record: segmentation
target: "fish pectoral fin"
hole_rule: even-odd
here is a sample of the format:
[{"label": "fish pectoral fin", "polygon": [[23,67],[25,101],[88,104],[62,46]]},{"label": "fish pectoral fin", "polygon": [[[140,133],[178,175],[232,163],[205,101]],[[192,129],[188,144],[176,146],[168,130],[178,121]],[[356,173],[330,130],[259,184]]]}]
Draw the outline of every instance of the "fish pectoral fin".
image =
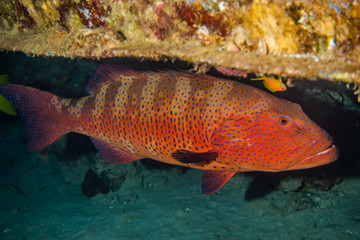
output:
[{"label": "fish pectoral fin", "polygon": [[230,171],[215,171],[209,170],[204,173],[202,184],[202,193],[208,195],[214,193],[220,189],[230,178],[236,174],[236,172]]},{"label": "fish pectoral fin", "polygon": [[95,146],[98,151],[100,152],[101,158],[107,162],[112,164],[116,163],[120,163],[121,164],[130,162],[142,159],[142,157],[138,157],[130,153],[124,152],[115,147],[108,143],[94,138],[91,138],[91,140]]},{"label": "fish pectoral fin", "polygon": [[199,152],[194,152],[186,150],[180,149],[172,153],[172,157],[178,161],[182,163],[188,164],[193,163],[199,163],[210,162],[214,161],[217,157],[219,153],[215,151]]}]

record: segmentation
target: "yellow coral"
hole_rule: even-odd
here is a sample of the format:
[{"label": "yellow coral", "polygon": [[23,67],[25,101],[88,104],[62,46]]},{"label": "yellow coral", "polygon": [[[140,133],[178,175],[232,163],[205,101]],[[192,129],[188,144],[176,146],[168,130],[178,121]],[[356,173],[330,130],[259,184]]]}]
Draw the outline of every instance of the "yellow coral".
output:
[{"label": "yellow coral", "polygon": [[245,14],[243,28],[251,34],[250,37],[249,42],[254,41],[260,43],[265,42],[269,54],[270,53],[296,53],[298,50],[298,39],[297,32],[298,28],[291,18],[287,15],[284,9],[273,3],[270,3],[266,5],[257,0],[253,2],[253,3]]}]

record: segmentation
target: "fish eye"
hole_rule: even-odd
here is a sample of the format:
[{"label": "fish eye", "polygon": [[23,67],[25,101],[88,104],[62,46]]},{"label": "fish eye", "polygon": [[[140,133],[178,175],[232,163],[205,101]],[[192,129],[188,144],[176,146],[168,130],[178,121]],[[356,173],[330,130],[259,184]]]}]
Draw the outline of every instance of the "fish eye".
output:
[{"label": "fish eye", "polygon": [[285,116],[281,116],[279,119],[279,123],[281,127],[286,128],[288,128],[292,125],[292,121],[289,117]]}]

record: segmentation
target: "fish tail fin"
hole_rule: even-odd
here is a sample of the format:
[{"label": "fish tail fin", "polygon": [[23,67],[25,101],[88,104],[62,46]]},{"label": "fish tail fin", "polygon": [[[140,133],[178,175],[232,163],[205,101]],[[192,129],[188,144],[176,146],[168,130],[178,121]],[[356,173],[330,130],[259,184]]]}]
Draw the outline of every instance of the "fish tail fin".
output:
[{"label": "fish tail fin", "polygon": [[0,95],[2,95],[12,103],[21,115],[25,117],[28,136],[28,150],[33,152],[36,151],[40,151],[52,143],[61,136],[71,131],[69,121],[67,114],[61,111],[60,100],[61,98],[51,93],[39,90],[34,88],[13,84],[6,84],[4,85],[0,85]]},{"label": "fish tail fin", "polygon": [[[0,111],[1,111],[7,114],[15,116],[17,115],[17,113],[14,107],[11,103],[11,102],[6,99],[5,97],[1,96],[0,97]],[[2,84],[6,84],[10,83],[8,74],[2,74],[4,75],[0,75],[0,85]]]}]

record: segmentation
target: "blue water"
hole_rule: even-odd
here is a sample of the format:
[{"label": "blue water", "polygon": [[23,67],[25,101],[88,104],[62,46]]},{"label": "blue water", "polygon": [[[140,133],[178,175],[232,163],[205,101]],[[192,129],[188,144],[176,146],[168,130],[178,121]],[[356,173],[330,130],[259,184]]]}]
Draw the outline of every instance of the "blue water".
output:
[{"label": "blue water", "polygon": [[[297,82],[295,87],[275,95],[300,103],[307,114],[332,135],[341,155],[337,162],[313,169],[281,173],[257,173],[237,174],[218,192],[209,196],[201,194],[202,171],[166,165],[148,159],[122,165],[108,165],[102,160],[87,137],[71,134],[61,138],[41,153],[30,153],[26,151],[26,133],[24,120],[20,117],[13,117],[0,113],[0,239],[279,239],[360,239],[360,155],[358,149],[360,145],[360,108],[351,92],[343,86],[324,81],[314,82]],[[47,90],[66,97],[79,97],[85,95],[84,86],[99,65],[104,62],[120,63],[137,69],[188,69],[188,65],[182,62],[166,63],[146,61],[142,62],[132,59],[114,59],[103,61],[78,59],[74,60],[58,58],[28,57],[20,53],[0,53],[0,74],[9,74],[13,82]],[[91,198],[84,196],[81,186],[89,168],[111,187],[108,194],[99,193]],[[239,80],[262,88],[261,83],[255,83],[243,79]],[[213,75],[222,76],[212,70]]]}]

